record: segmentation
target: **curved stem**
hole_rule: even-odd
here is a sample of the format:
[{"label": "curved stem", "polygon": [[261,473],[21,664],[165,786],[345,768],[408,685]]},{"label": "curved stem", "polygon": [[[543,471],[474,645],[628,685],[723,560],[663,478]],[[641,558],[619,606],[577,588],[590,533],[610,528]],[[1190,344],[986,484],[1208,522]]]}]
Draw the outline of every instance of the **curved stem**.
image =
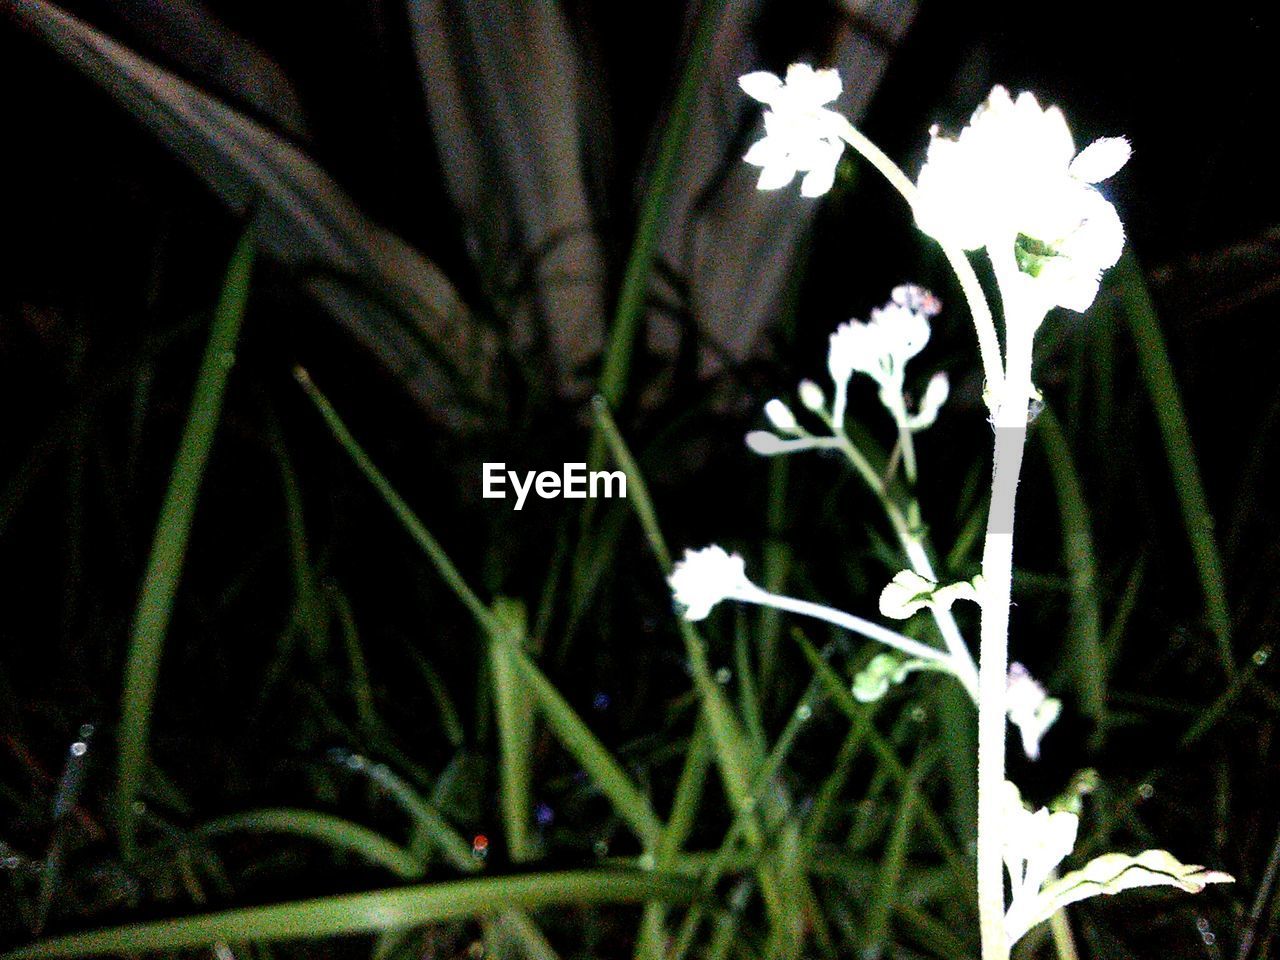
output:
[{"label": "curved stem", "polygon": [[[902,546],[905,556],[914,572],[936,582],[937,578],[920,534],[911,527],[902,511],[890,496],[884,481],[863,454],[852,443],[842,429],[835,434],[836,445],[878,498]],[[976,704],[978,700],[978,670],[951,611],[929,608],[934,620],[946,644],[956,675]]]},{"label": "curved stem", "polygon": [[[998,395],[1004,374],[1001,362],[999,342],[991,311],[974,270],[963,250],[951,244],[937,241],[958,280],[969,307],[977,335],[980,354],[990,397]],[[843,140],[872,165],[900,194],[913,209],[917,192],[914,184],[888,156],[846,119],[841,130]]]},{"label": "curved stem", "polygon": [[948,663],[951,659],[950,653],[921,643],[873,622],[824,605],[773,593],[757,588],[751,591],[744,591],[734,595],[735,599],[819,619],[887,645],[911,656],[932,662]]}]

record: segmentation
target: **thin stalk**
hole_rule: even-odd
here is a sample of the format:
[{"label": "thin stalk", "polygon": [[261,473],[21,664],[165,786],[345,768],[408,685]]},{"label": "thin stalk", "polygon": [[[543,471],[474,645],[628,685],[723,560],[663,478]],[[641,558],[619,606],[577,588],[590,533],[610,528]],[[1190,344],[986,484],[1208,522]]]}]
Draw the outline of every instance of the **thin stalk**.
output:
[{"label": "thin stalk", "polygon": [[824,605],[768,592],[759,588],[749,592],[744,592],[735,596],[739,600],[819,619],[887,645],[911,656],[930,661],[949,665],[953,662],[949,653],[919,642],[867,620]]},{"label": "thin stalk", "polygon": [[214,438],[248,296],[254,249],[250,231],[245,232],[238,243],[229,265],[196,382],[195,389],[158,520],[132,626],[122,698],[122,714],[118,730],[119,753],[114,807],[121,851],[128,860],[138,856],[136,804],[146,769],[150,726],[160,660],[183,565],[201,483]]},{"label": "thin stalk", "polygon": [[[886,483],[867,458],[850,440],[842,426],[838,427],[833,423],[835,447],[841,451],[879,500],[898,538],[910,566],[919,575],[936,582],[937,577],[924,545],[922,533],[912,527],[900,506],[894,500]],[[977,668],[951,611],[930,608],[930,612],[947,647],[956,676],[976,703],[977,699]]]},{"label": "thin stalk", "polygon": [[[960,285],[969,307],[977,335],[980,355],[990,397],[998,396],[1004,374],[1001,363],[998,339],[991,311],[976,275],[963,250],[951,244],[940,242],[940,246]],[[868,161],[895,188],[913,210],[917,191],[915,186],[895,163],[854,126],[846,121],[843,125],[842,134],[845,142]]]}]

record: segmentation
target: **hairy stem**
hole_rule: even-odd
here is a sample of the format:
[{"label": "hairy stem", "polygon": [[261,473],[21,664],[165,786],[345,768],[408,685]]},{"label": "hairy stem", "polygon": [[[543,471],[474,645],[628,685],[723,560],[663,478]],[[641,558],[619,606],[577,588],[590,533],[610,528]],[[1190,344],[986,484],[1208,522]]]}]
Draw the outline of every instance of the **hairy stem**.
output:
[{"label": "hairy stem", "polygon": [[981,617],[979,663],[977,882],[983,960],[1009,960],[1004,918],[1002,787],[1005,777],[1005,725],[1014,520],[1017,488],[1027,433],[1027,408],[1031,393],[1032,337],[1043,315],[1023,298],[1012,253],[995,244],[988,246],[1004,303],[1006,335],[1006,377],[996,397],[993,478],[982,564]]}]

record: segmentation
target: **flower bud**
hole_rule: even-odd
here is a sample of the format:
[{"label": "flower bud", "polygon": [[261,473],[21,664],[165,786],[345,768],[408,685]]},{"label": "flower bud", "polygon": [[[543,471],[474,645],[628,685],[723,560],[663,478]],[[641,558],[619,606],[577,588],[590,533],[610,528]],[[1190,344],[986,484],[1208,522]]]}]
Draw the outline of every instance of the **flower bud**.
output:
[{"label": "flower bud", "polygon": [[799,398],[804,407],[812,412],[820,413],[824,410],[826,401],[822,389],[813,381],[806,379],[801,381],[798,387]]},{"label": "flower bud", "polygon": [[775,398],[770,400],[765,406],[764,413],[773,426],[780,432],[796,434],[800,432],[799,426],[794,416],[788,407],[780,400]]}]

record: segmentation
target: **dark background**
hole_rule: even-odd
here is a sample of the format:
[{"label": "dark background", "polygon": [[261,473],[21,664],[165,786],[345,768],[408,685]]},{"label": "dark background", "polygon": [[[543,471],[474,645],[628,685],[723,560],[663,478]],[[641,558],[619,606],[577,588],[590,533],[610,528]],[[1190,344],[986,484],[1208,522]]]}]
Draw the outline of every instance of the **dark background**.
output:
[{"label": "dark background", "polygon": [[[504,353],[505,391],[477,425],[462,430],[440,419],[298,288],[298,271],[261,258],[166,648],[152,733],[154,759],[190,805],[164,816],[180,824],[259,804],[343,804],[345,785],[325,758],[350,726],[341,647],[297,652],[281,676],[270,674],[293,599],[280,452],[299,478],[310,554],[323,579],[349,598],[386,721],[418,764],[457,774],[461,827],[492,830],[491,740],[475,695],[479,648],[471,625],[328,435],[290,374],[302,362],[481,593],[539,600],[548,570],[570,553],[579,524],[576,505],[531,501],[519,515],[478,497],[481,460],[537,469],[580,458],[588,440],[583,395],[535,379]],[[0,839],[18,850],[40,851],[60,760],[81,722],[99,723],[83,805],[105,831],[121,671],[134,600],[212,307],[242,221],[109,95],[10,15],[0,16],[0,90],[5,90],[0,171],[0,725]],[[958,127],[996,81],[1064,106],[1080,146],[1097,136],[1127,134],[1134,159],[1109,185],[1158,307],[1222,551],[1237,662],[1268,656],[1280,618],[1276,438],[1280,289],[1280,193],[1273,154],[1277,21],[1272,5],[1221,3],[1185,14],[1141,4],[955,4],[923,0],[861,127],[914,174],[931,122]],[[1264,663],[1211,734],[1184,751],[1177,739],[1226,688],[1158,429],[1113,288],[1086,317],[1063,313],[1048,321],[1036,379],[1065,425],[1090,507],[1104,616],[1110,621],[1135,564],[1143,565],[1138,605],[1121,639],[1110,682],[1113,721],[1101,742],[1072,716],[1072,669],[1061,653],[1068,612],[1057,507],[1042,447],[1031,446],[1020,506],[1014,649],[1068,704],[1040,767],[1014,771],[1041,800],[1088,763],[1121,793],[1161,766],[1142,826],[1184,858],[1230,870],[1241,882],[1215,902],[1212,923],[1227,952],[1257,889],[1276,829],[1275,667]],[[943,268],[907,224],[898,200],[867,172],[844,176],[792,251],[798,276],[765,337],[711,375],[698,362],[699,326],[687,303],[674,311],[686,336],[677,355],[638,355],[636,379],[663,384],[655,399],[625,398],[618,416],[651,481],[672,546],[735,545],[757,570],[769,511],[770,469],[740,444],[765,400],[824,370],[826,338],[836,324],[879,303],[901,278],[918,278],[958,304]],[[441,268],[475,312],[496,318],[528,288],[495,289],[440,176],[456,158],[436,141],[427,118],[403,11],[391,3],[216,3],[209,8],[278,63],[298,94],[308,151],[373,221],[401,236]],[[672,770],[652,759],[653,741],[688,720],[672,703],[689,688],[660,577],[626,508],[596,517],[613,542],[581,607],[560,594],[538,640],[545,668],[602,736],[666,792]],[[683,62],[690,10],[665,0],[638,10],[591,2],[563,4],[577,40],[598,69],[595,106],[609,131],[610,158],[594,191],[612,298],[635,230],[637,198]],[[789,464],[789,491],[772,529],[797,559],[791,590],[864,611],[882,579],[875,505],[834,463],[807,456]],[[987,441],[970,327],[939,322],[923,362],[948,369],[957,388],[942,425],[922,439],[922,500],[943,546],[963,524],[963,479],[984,476]],[[174,906],[158,883],[122,878],[104,834],[85,829],[54,925],[65,930]],[[751,35],[762,69],[825,58],[829,33],[845,16],[833,4],[762,3]],[[299,857],[247,848],[240,901],[360,888],[359,875],[307,872]],[[566,804],[549,853],[561,865],[582,861],[606,830],[598,808],[575,806],[567,764],[551,751],[539,759],[549,795]],[[1196,905],[1132,923],[1173,955],[1224,956],[1202,938]],[[148,36],[145,6],[80,3],[66,7],[135,48]],[[461,746],[442,735],[415,663],[433,664],[468,720]],[[1125,909],[1101,905],[1086,956],[1121,956]],[[830,715],[798,753],[797,783],[829,762],[840,724]],[[786,670],[767,701],[791,703]],[[4,939],[26,938],[21,923],[4,921]],[[729,660],[723,636],[713,640],[713,662]],[[143,51],[182,74],[178,59]],[[674,290],[683,279],[659,261]]]}]

